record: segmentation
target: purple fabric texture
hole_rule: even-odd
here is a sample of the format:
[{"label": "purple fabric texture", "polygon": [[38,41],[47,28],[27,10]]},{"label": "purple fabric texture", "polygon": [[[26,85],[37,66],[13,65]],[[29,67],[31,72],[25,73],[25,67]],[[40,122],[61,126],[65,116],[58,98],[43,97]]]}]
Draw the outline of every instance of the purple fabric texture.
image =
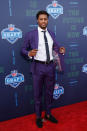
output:
[{"label": "purple fabric texture", "polygon": [[[33,80],[34,97],[35,103],[35,111],[37,116],[40,117],[41,117],[42,107],[42,90],[44,84],[45,86],[45,110],[46,114],[50,114],[51,113],[51,109],[53,98],[53,92],[55,81],[55,66],[53,62],[49,64],[43,64],[35,62],[33,58],[33,60],[31,64],[31,69]],[[25,36],[24,43],[22,48],[22,52],[23,56],[28,57],[28,52],[33,49],[38,49],[38,30],[34,30],[30,32],[28,32]],[[63,69],[64,56],[61,54],[59,52],[59,48],[60,48],[58,43],[56,42],[54,33],[49,30],[48,31],[50,34],[53,40],[53,50],[54,50],[58,53],[59,53],[59,55],[61,63],[62,69]]]}]

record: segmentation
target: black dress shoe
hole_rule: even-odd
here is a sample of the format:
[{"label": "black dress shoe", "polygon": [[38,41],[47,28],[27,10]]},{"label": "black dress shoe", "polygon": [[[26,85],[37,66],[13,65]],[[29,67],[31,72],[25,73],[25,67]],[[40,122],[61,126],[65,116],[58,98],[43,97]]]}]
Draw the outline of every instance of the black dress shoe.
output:
[{"label": "black dress shoe", "polygon": [[44,127],[43,126],[43,123],[41,118],[37,118],[36,121],[36,125],[40,128]]},{"label": "black dress shoe", "polygon": [[46,119],[54,123],[58,123],[58,119],[57,121],[56,118],[54,116],[50,115],[49,114],[49,118],[46,114],[45,116],[45,120]]}]

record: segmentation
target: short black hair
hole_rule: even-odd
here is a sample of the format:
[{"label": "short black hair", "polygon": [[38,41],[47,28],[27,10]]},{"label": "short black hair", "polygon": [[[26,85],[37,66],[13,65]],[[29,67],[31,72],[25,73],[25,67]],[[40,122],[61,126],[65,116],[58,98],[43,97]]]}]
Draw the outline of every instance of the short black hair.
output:
[{"label": "short black hair", "polygon": [[39,11],[36,15],[37,20],[39,16],[39,15],[43,14],[47,15],[48,19],[49,18],[49,14],[47,12],[43,10]]}]

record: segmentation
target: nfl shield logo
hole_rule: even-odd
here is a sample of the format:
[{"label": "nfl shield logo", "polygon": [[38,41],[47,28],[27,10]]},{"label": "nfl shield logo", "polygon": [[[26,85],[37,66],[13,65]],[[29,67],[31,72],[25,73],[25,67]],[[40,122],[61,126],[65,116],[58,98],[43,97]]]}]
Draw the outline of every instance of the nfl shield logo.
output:
[{"label": "nfl shield logo", "polygon": [[49,15],[50,14],[55,20],[59,15],[63,14],[63,6],[59,5],[57,1],[55,0],[51,2],[53,3],[51,4],[49,4],[46,8],[46,9]]},{"label": "nfl shield logo", "polygon": [[64,95],[64,88],[58,84],[56,83],[54,87],[53,95],[53,99],[57,100],[63,93]]},{"label": "nfl shield logo", "polygon": [[87,37],[87,26],[83,28],[83,35],[86,35]]},{"label": "nfl shield logo", "polygon": [[83,72],[87,74],[87,64],[85,64],[84,66],[83,64],[82,71]]},{"label": "nfl shield logo", "polygon": [[14,88],[18,87],[20,83],[24,82],[24,75],[20,73],[17,72],[17,70],[13,70],[12,72],[11,70],[11,74],[7,75],[5,79],[5,85],[9,85]]},{"label": "nfl shield logo", "polygon": [[1,33],[2,39],[6,39],[7,40],[12,44],[13,44],[19,39],[17,38],[22,38],[22,31],[19,29],[14,27],[16,26],[11,24],[7,26],[9,27],[4,29],[1,31]]}]

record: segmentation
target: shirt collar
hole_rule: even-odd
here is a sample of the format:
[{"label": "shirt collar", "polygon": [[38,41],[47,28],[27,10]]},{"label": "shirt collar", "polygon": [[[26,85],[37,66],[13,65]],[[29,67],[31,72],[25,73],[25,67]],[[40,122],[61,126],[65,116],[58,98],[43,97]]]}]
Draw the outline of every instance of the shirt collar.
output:
[{"label": "shirt collar", "polygon": [[42,32],[43,31],[47,31],[47,27],[45,30],[41,29],[38,25],[38,31]]}]

